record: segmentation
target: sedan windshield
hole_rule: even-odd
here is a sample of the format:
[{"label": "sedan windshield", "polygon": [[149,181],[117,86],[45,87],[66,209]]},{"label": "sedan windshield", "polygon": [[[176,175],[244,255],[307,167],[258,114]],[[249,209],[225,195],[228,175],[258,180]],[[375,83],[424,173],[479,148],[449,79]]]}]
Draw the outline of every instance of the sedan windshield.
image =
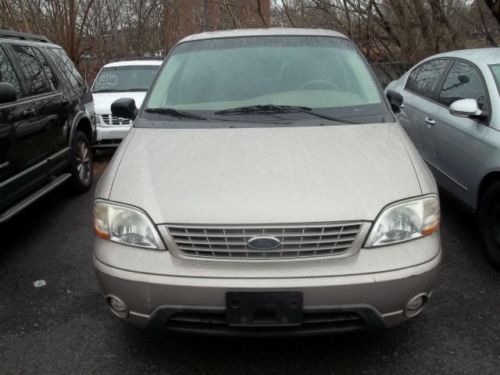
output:
[{"label": "sedan windshield", "polygon": [[370,116],[386,114],[387,110],[379,90],[367,65],[351,42],[343,38],[311,36],[271,36],[265,37],[242,37],[204,40],[181,43],[174,49],[152,89],[145,111],[159,109],[180,110],[192,113],[199,111],[220,117],[272,116],[285,111],[287,116],[299,116],[303,118],[321,117],[333,119]]},{"label": "sedan windshield", "polygon": [[148,90],[157,73],[159,66],[149,65],[151,66],[124,66],[103,68],[96,79],[92,90],[94,93],[105,92],[145,91]]}]

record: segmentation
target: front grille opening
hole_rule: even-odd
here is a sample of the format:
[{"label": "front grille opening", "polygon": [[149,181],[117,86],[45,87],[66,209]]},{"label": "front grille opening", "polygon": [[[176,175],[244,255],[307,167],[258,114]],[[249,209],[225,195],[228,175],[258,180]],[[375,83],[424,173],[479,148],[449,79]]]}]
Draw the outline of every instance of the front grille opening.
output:
[{"label": "front grille opening", "polygon": [[[292,258],[340,255],[349,251],[360,233],[362,226],[362,222],[354,223],[335,223],[323,225],[301,226],[238,227],[190,226],[168,225],[167,228],[171,238],[180,252],[187,256],[215,258],[238,258],[261,259]],[[272,237],[281,242],[279,247],[271,249],[256,249],[248,247],[248,242],[252,239],[259,236]]]},{"label": "front grille opening", "polygon": [[[289,326],[275,326],[269,325],[264,327],[260,326],[251,327],[231,326],[227,323],[226,314],[224,310],[218,311],[189,311],[177,312],[171,315],[166,321],[163,328],[174,331],[199,333],[199,332],[235,334],[243,334],[247,333],[260,334],[310,333],[339,332],[353,331],[369,329],[370,327],[361,314],[354,311],[304,311],[303,321],[301,325]],[[258,316],[254,316],[254,321],[258,324],[268,324],[276,319],[275,312],[264,308],[257,311]]]}]

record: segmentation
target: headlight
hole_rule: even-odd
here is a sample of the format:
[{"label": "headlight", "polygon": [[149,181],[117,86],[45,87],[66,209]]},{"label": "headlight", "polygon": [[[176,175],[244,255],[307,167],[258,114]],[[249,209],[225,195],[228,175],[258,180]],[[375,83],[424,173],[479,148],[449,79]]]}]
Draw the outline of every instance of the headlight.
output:
[{"label": "headlight", "polygon": [[119,204],[115,204],[99,200],[94,204],[94,226],[96,235],[104,239],[128,245],[145,248],[163,250],[164,246],[155,227],[147,215],[142,211],[136,208]]},{"label": "headlight", "polygon": [[438,196],[430,195],[421,198],[413,199],[393,204],[385,208],[381,213],[372,228],[369,236],[364,247],[378,247],[408,241],[429,235],[439,230],[440,218],[440,208]]}]

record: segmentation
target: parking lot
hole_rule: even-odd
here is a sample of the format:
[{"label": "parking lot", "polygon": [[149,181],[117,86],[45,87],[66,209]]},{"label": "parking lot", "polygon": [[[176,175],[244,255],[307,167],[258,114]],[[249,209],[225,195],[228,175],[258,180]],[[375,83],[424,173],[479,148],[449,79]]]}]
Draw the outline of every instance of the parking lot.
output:
[{"label": "parking lot", "polygon": [[[440,282],[426,311],[413,322],[390,330],[329,337],[298,339],[227,339],[192,336],[174,336],[143,331],[122,323],[109,313],[102,299],[92,267],[91,193],[75,197],[68,188],[62,187],[37,203],[0,229],[0,288],[2,295],[0,302],[0,374],[97,374],[106,373],[129,374],[145,373],[188,374],[247,374],[251,373],[290,374],[419,374],[437,373],[458,374],[495,374],[500,367],[500,275],[484,259],[473,219],[446,198],[442,203],[443,216],[442,239],[444,257]],[[36,280],[44,280],[47,285],[37,288],[33,286]]]}]

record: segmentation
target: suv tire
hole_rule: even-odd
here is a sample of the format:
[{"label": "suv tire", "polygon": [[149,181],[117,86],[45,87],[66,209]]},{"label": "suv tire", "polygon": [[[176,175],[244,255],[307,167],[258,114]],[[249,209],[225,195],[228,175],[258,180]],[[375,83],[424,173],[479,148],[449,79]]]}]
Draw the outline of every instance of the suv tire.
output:
[{"label": "suv tire", "polygon": [[500,182],[495,182],[486,191],[482,200],[479,213],[480,229],[483,239],[485,247],[484,248],[486,254],[491,264],[500,269]]},{"label": "suv tire", "polygon": [[92,185],[93,179],[93,154],[89,139],[87,137],[83,132],[77,131],[73,138],[71,148],[71,167],[70,171],[72,175],[71,179],[76,192],[81,193],[88,191]]}]

